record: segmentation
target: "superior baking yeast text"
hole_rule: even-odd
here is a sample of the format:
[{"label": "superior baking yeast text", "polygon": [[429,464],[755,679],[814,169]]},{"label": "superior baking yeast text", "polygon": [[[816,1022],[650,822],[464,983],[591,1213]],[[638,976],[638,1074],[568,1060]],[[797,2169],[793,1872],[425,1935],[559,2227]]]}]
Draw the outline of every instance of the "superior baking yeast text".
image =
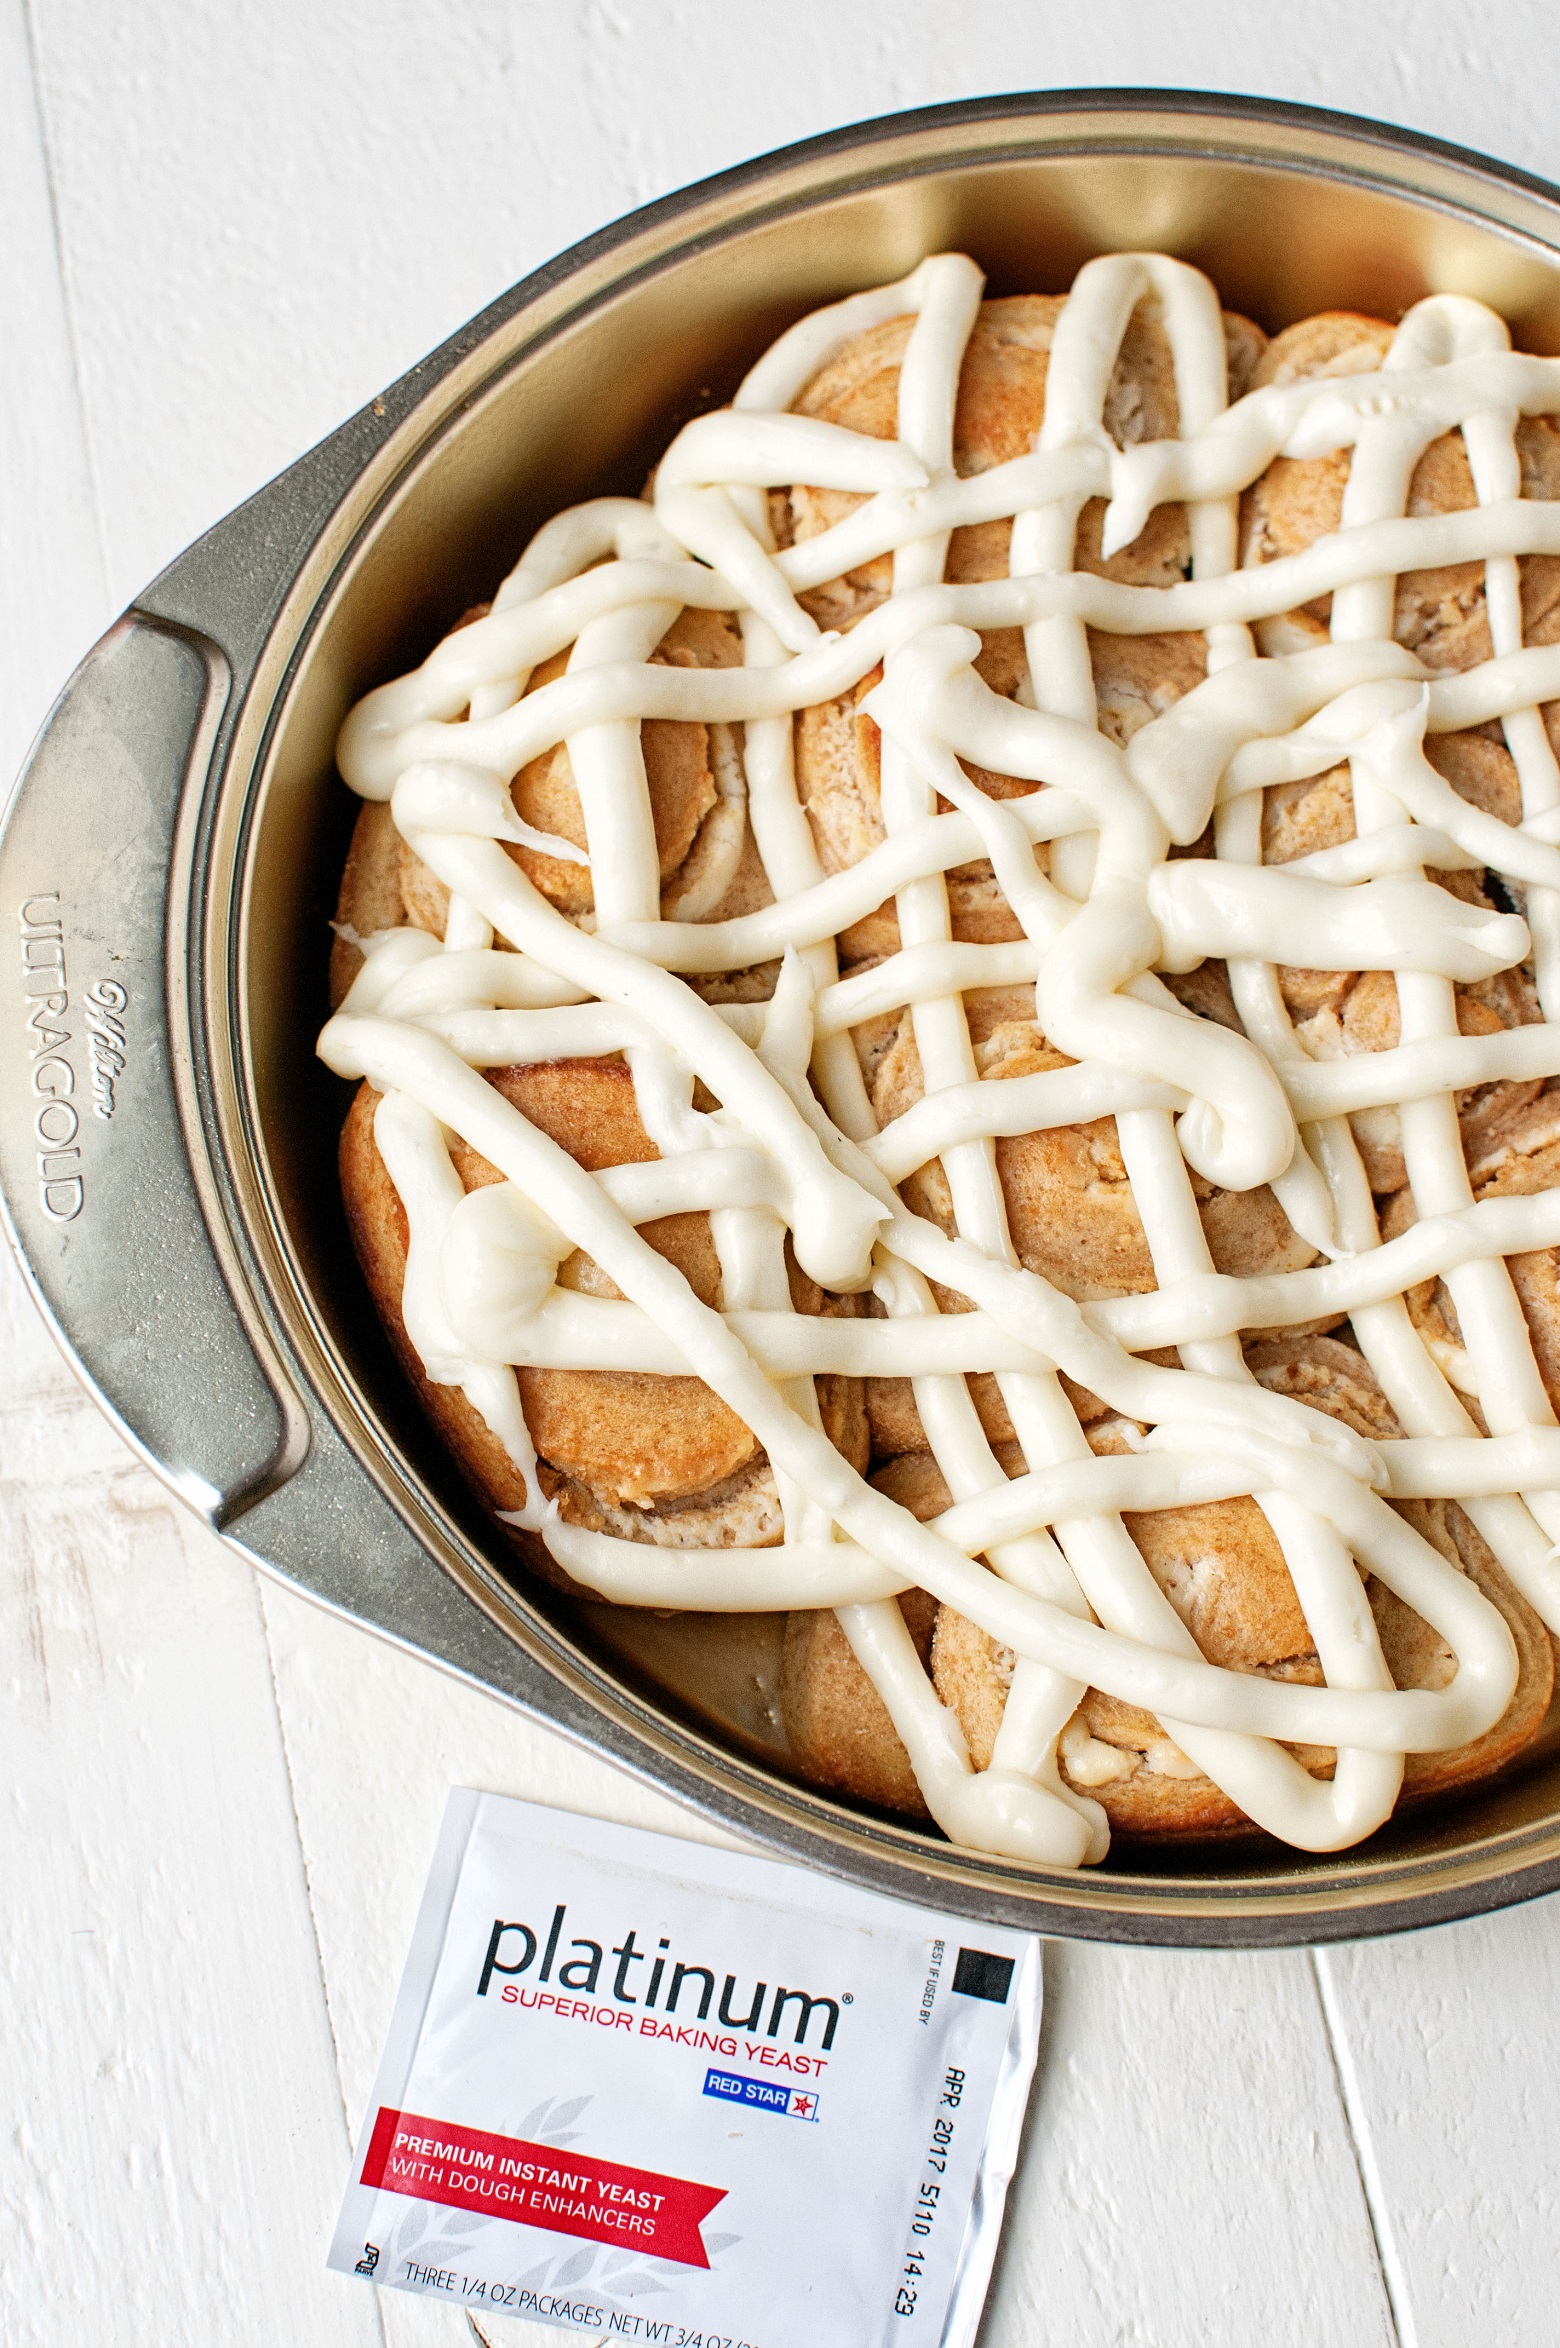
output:
[{"label": "superior baking yeast text", "polygon": [[451,1801],[329,2261],[338,2269],[482,2310],[505,2310],[611,2339],[751,2348],[863,2348],[873,2340],[958,2344],[972,2338],[991,2266],[1038,2039],[1039,1944],[991,1926],[969,1927],[761,1861],[463,1791]]}]

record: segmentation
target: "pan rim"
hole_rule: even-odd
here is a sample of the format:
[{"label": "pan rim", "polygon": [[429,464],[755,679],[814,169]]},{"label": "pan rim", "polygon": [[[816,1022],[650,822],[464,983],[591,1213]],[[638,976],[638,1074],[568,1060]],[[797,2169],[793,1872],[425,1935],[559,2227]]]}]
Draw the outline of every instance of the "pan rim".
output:
[{"label": "pan rim", "polygon": [[[232,726],[203,857],[191,875],[200,909],[201,1037],[207,1075],[202,1106],[236,1253],[287,1368],[440,1567],[530,1652],[654,1752],[726,1792],[725,1819],[912,1898],[957,1891],[990,1915],[1073,1936],[1224,1945],[1344,1937],[1447,1919],[1534,1895],[1560,1884],[1560,1816],[1414,1859],[1335,1856],[1330,1866],[1201,1880],[1089,1870],[1078,1876],[984,1860],[908,1828],[894,1828],[765,1772],[647,1707],[634,1691],[561,1659],[523,1600],[483,1559],[406,1460],[331,1334],[292,1246],[269,1158],[250,1042],[246,977],[253,844],[279,729],[297,674],[391,502],[436,456],[444,435],[527,358],[650,275],[779,214],[828,203],[863,186],[1044,153],[1187,153],[1380,189],[1419,207],[1448,211],[1560,260],[1560,190],[1442,141],[1329,111],[1207,93],[1122,90],[1013,93],[878,118],[778,151],[666,197],[587,238],[518,284],[376,403],[386,421],[327,522],[305,549]],[[1005,124],[1032,135],[984,150],[965,147],[827,180],[804,198],[777,185],[823,165],[879,162],[892,143]],[[1417,163],[1541,207],[1550,236],[1445,191],[1414,188],[1405,173]],[[1341,149],[1330,161],[1246,147],[1257,132],[1316,135]],[[1153,139],[1129,126],[1147,116],[1164,126]]]}]

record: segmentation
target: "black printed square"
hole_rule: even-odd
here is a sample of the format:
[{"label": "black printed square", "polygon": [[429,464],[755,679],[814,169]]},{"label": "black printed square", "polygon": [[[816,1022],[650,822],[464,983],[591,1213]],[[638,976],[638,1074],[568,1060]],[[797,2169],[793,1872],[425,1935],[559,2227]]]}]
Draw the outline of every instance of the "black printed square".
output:
[{"label": "black printed square", "polygon": [[1014,1967],[1014,1959],[985,1951],[961,1947],[958,1954],[952,1986],[955,1993],[1003,2004],[1007,2003]]}]

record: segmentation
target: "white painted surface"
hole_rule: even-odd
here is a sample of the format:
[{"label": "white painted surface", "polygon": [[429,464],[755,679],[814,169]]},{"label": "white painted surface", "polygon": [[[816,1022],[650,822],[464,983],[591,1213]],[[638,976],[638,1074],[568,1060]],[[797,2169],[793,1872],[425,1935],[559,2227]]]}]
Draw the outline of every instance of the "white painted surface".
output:
[{"label": "white painted surface", "polygon": [[371,2298],[349,2304],[320,2266],[327,2216],[348,2152],[258,1599],[252,1575],[185,1515],[129,1454],[58,1359],[6,1257],[0,1308],[0,1515],[5,1801],[0,1823],[0,1973],[4,2002],[4,2130],[0,2137],[0,2224],[15,2234],[0,2257],[0,2336],[19,2347],[92,2337],[140,2343],[214,2340],[372,2342],[378,2335]]},{"label": "white painted surface", "polygon": [[[770,146],[868,114],[990,88],[1121,82],[1240,88],[1371,111],[1550,170],[1560,87],[1544,0],[1513,0],[1483,19],[1456,0],[1312,0],[1279,13],[1260,0],[1098,0],[1086,11],[1030,0],[842,6],[839,0],[620,0],[336,0],[198,1],[0,0],[0,761],[11,768],[70,664],[114,608],[197,532],[528,267],[630,205]],[[451,2348],[472,2336],[453,2311],[325,2276],[319,2261],[446,1786],[460,1780],[695,1834],[711,1831],[596,1759],[249,1574],[166,1501],[73,1386],[6,1264],[0,1274],[0,1617],[4,1662],[0,1828],[0,2336],[22,2348],[180,2348],[210,2339],[237,2348]],[[1560,1910],[1551,1902],[1485,1923],[1308,1960],[1053,1950],[1044,2062],[983,2347],[1282,2348],[1552,2341],[1559,2290],[1560,2046],[1552,2011]],[[494,2323],[517,2348],[561,2336]]]},{"label": "white painted surface", "polygon": [[1377,2212],[1377,2236],[1395,2300],[1410,2313],[1402,2326],[1405,2348],[1463,2348],[1474,2338],[1515,2348],[1550,2348],[1560,2330],[1560,2045],[1555,2015],[1560,1916],[1552,1898],[1515,1913],[1384,1943],[1318,1953],[1315,1963],[1333,2030],[1364,2176]]},{"label": "white painted surface", "polygon": [[69,670],[112,615],[100,554],[69,317],[57,254],[49,172],[39,126],[25,23],[17,0],[5,0],[0,10],[0,432],[0,772],[9,782]]}]

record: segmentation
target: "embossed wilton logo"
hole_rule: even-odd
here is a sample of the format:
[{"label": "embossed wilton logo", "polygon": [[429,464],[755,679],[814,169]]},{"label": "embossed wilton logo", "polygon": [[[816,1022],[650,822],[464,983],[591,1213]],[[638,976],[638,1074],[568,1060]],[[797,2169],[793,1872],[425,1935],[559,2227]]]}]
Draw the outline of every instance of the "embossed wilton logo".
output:
[{"label": "embossed wilton logo", "polygon": [[106,1122],[112,1119],[115,1107],[115,1083],[125,1067],[125,1030],[120,1016],[129,1002],[125,988],[114,980],[98,980],[88,989],[85,999],[87,1035],[90,1060],[89,1075],[95,1115]]},{"label": "embossed wilton logo", "polygon": [[25,899],[19,907],[25,1014],[32,1060],[31,1089],[40,1102],[33,1119],[40,1198],[45,1215],[61,1224],[79,1216],[84,1202],[78,1112],[73,1098],[77,1076],[66,1050],[72,1039],[64,1021],[70,1008],[64,939],[58,892],[44,892]]}]

